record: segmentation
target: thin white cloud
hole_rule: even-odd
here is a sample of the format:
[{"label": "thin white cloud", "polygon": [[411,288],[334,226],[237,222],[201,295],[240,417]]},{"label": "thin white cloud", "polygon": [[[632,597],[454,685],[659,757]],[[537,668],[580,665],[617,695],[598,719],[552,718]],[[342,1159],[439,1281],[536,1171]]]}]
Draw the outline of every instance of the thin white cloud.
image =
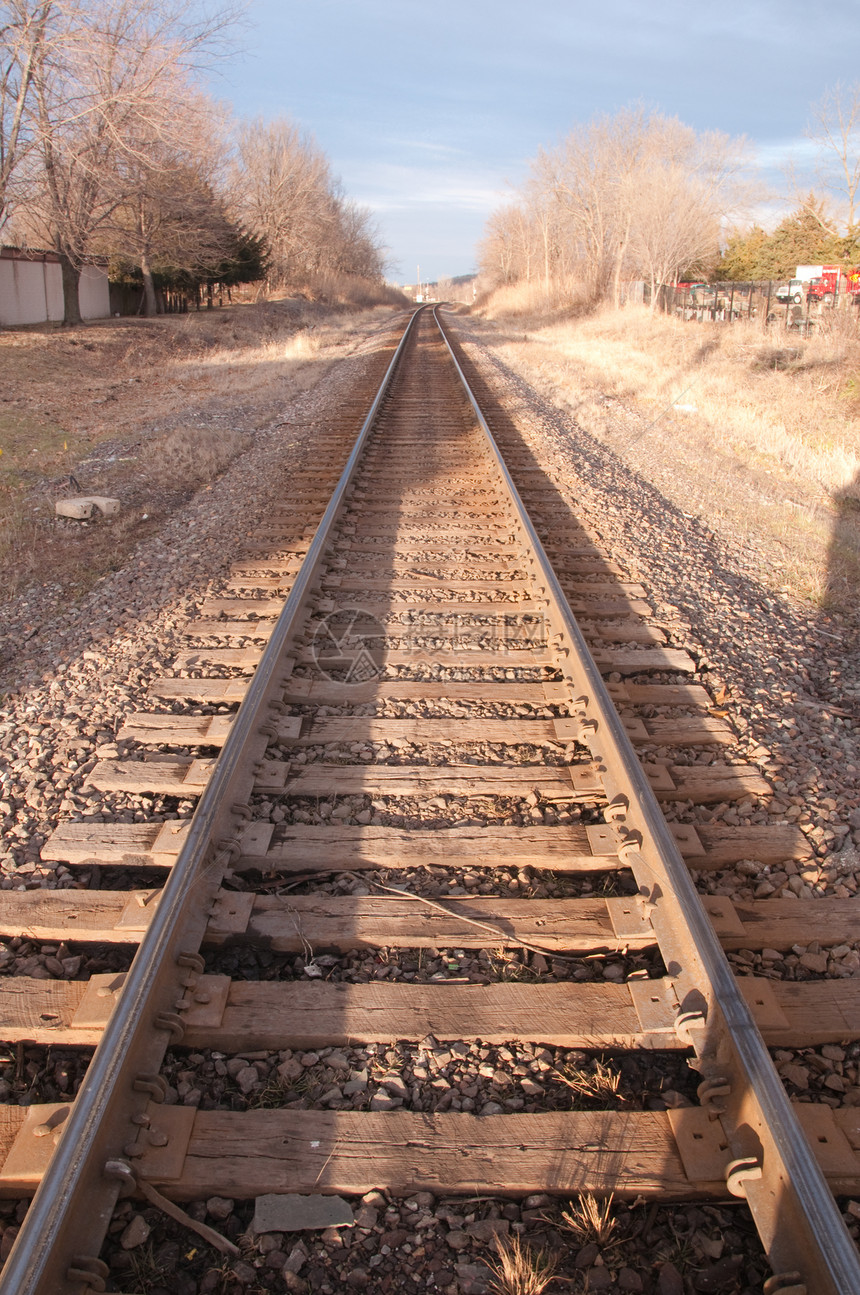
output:
[{"label": "thin white cloud", "polygon": [[380,141],[382,146],[388,149],[392,149],[424,152],[441,157],[466,156],[466,149],[437,142],[408,138],[395,137],[385,141]]},{"label": "thin white cloud", "polygon": [[379,163],[352,171],[345,177],[350,191],[361,204],[376,212],[405,211],[420,208],[440,208],[488,214],[498,204],[511,196],[502,177],[491,172],[483,174],[474,167],[442,167]]},{"label": "thin white cloud", "polygon": [[814,165],[819,155],[819,150],[813,142],[804,136],[797,136],[789,139],[761,143],[754,146],[755,160],[763,170],[781,170],[793,163],[805,169]]}]

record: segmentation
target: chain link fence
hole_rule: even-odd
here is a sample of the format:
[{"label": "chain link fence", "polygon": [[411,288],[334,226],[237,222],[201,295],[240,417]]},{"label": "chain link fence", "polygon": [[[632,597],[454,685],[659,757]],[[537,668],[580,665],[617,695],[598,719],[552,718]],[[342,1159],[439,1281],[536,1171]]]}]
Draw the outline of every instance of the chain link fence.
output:
[{"label": "chain link fence", "polygon": [[[663,311],[687,320],[733,322],[739,320],[756,320],[764,326],[794,330],[802,334],[808,334],[821,327],[838,310],[856,323],[860,314],[860,293],[852,289],[832,292],[829,287],[802,284],[795,280],[770,280],[755,282],[691,283],[661,286],[658,290],[658,305]],[[645,301],[651,296],[646,284]]]}]

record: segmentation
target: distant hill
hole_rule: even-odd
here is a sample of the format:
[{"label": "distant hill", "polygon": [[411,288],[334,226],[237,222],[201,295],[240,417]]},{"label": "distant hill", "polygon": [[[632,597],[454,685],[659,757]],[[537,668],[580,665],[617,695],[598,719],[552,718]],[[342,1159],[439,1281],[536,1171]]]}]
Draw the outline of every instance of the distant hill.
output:
[{"label": "distant hill", "polygon": [[[464,275],[449,277],[443,277],[443,279],[434,281],[422,280],[422,288],[427,290],[439,288],[440,283],[446,286],[460,287],[471,283],[476,280],[478,276],[477,271]],[[414,288],[414,284],[399,285],[404,291],[408,291]]]}]

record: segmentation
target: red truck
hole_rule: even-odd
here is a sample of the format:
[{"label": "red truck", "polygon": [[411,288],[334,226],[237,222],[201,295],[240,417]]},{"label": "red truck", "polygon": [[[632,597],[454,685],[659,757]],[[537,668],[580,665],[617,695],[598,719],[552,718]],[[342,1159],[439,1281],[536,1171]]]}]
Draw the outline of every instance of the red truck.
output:
[{"label": "red truck", "polygon": [[[823,301],[827,304],[831,304],[839,291],[841,274],[841,267],[828,265],[819,267],[797,267],[797,277],[805,280],[808,302]],[[801,271],[819,271],[808,278]]]}]

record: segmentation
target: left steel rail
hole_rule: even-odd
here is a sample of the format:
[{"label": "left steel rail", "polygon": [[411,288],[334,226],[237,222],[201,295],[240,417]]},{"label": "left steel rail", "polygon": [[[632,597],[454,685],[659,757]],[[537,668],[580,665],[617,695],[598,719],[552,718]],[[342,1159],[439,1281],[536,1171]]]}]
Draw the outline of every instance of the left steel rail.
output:
[{"label": "left steel rail", "polygon": [[373,425],[421,310],[415,312],[405,329],[311,543],[195,813],[185,843],[161,893],[157,907],[125,979],[124,986],[63,1127],[63,1131],[0,1277],[0,1295],[77,1295],[84,1290],[104,1290],[108,1271],[98,1256],[123,1180],[111,1174],[111,1161],[121,1160],[132,1130],[146,1132],[146,1105],[158,1083],[153,1071],[170,1042],[183,1031],[176,1003],[191,991],[203,966],[198,951],[216,890],[239,844],[233,834],[253,785],[252,761],[261,758],[269,735],[260,727],[269,705],[277,707],[284,680],[284,654],[301,623],[339,511],[347,495]]}]

